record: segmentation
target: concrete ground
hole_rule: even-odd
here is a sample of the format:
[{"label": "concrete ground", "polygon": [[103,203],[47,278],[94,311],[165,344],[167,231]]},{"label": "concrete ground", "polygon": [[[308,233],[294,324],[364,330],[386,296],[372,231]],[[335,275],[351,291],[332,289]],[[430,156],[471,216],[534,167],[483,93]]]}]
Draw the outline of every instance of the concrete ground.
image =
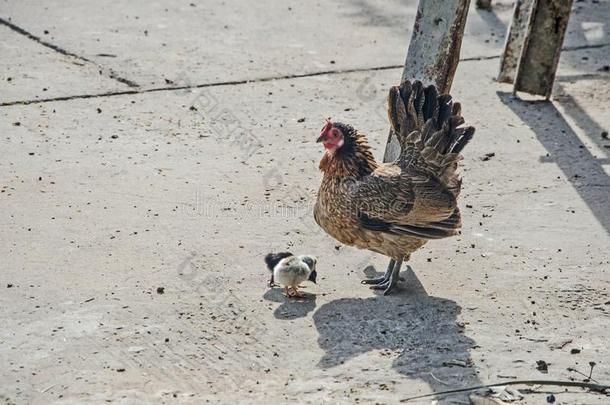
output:
[{"label": "concrete ground", "polygon": [[[383,298],[359,283],[362,276],[385,269],[387,258],[341,245],[317,229],[310,212],[321,177],[316,165],[323,150],[314,142],[324,117],[331,116],[366,132],[380,159],[388,128],[384,102],[388,87],[398,82],[416,8],[416,1],[359,0],[303,3],[227,1],[110,1],[72,0],[60,2],[0,0],[0,211],[2,215],[0,288],[0,399],[6,404],[157,403],[390,403],[430,392],[519,379],[584,380],[594,362],[592,380],[610,384],[610,170],[608,131],[610,127],[610,1],[575,1],[552,103],[511,98],[509,86],[494,82],[512,2],[496,1],[491,12],[471,9],[459,67],[452,92],[462,104],[466,120],[478,129],[465,154],[461,203],[465,226],[459,237],[429,243],[413,257],[399,293]],[[319,256],[319,280],[304,301],[291,301],[266,287],[267,275],[262,258],[268,251],[287,250]],[[530,387],[519,403],[541,404],[552,391],[560,404],[608,404],[610,398],[576,388]],[[465,394],[443,397],[440,403],[469,403]],[[547,362],[546,374],[536,362]],[[412,403],[432,403],[432,397]]]}]

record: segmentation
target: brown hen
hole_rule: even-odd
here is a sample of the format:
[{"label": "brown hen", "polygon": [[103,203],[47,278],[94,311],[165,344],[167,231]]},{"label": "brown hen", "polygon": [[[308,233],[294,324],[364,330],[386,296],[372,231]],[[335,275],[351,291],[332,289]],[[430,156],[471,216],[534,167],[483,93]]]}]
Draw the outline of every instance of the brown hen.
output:
[{"label": "brown hen", "polygon": [[395,288],[403,261],[407,261],[412,253],[431,239],[438,239],[456,235],[462,225],[457,200],[461,185],[457,170],[460,153],[474,134],[474,127],[459,127],[464,123],[458,103],[453,103],[450,95],[439,95],[435,86],[424,87],[420,81],[406,82],[391,88],[388,99],[388,111],[391,127],[401,146],[401,153],[394,163],[376,163],[365,136],[349,125],[328,120],[317,141],[324,143],[325,151],[319,166],[324,173],[314,210],[315,220],[327,233],[342,243],[383,254],[392,258],[384,277],[362,280],[366,284],[372,284],[371,288],[383,290],[385,295]]}]

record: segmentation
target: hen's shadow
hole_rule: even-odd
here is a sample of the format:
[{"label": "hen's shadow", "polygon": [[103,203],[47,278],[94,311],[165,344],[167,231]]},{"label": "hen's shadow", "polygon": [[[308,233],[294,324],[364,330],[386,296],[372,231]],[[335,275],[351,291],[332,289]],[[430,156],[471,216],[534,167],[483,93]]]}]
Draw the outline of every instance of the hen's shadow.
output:
[{"label": "hen's shadow", "polygon": [[269,301],[281,303],[279,307],[275,309],[274,314],[275,318],[280,319],[292,319],[304,317],[316,308],[316,295],[302,291],[306,295],[302,298],[289,298],[284,296],[281,288],[272,288],[263,295],[263,298]]},{"label": "hen's shadow", "polygon": [[[401,275],[407,279],[401,284],[401,289],[391,296],[376,296],[364,299],[346,298],[335,300],[320,307],[313,315],[314,322],[319,333],[318,343],[325,353],[317,365],[322,368],[331,368],[357,356],[373,350],[397,350],[402,353],[394,360],[392,367],[398,372],[408,377],[423,380],[435,391],[445,390],[452,387],[481,384],[472,365],[469,351],[476,343],[464,334],[463,328],[456,320],[461,311],[461,307],[451,300],[429,296],[411,269],[407,268]],[[372,269],[366,268],[369,277]]]}]

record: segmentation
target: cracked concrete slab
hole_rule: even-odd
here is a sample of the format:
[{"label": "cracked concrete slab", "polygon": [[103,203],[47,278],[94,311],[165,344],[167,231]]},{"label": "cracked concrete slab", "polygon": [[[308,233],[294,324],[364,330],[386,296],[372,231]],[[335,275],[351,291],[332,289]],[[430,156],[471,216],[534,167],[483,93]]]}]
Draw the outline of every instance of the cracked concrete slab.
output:
[{"label": "cracked concrete slab", "polygon": [[13,31],[4,25],[0,25],[0,55],[0,69],[2,73],[0,77],[0,103],[4,103],[23,100],[35,100],[44,98],[63,97],[78,94],[96,93],[129,89],[129,87],[105,76],[95,66],[69,56],[63,55],[40,45]]},{"label": "cracked concrete slab", "polygon": [[[145,89],[256,79],[260,78],[398,65],[403,64],[415,10],[415,1],[399,2],[359,1],[278,6],[273,2],[258,3],[257,7],[219,1],[205,4],[164,2],[132,2],[127,8],[119,1],[102,3],[74,1],[50,5],[37,1],[25,3],[6,0],[1,15],[13,24],[50,43],[95,63],[109,76],[118,76],[122,80],[134,82]],[[473,4],[468,19],[462,55],[465,59],[494,57],[501,52],[507,25],[511,15],[512,1],[495,2],[492,12],[475,9]],[[589,8],[577,3],[568,28],[565,46],[570,47],[600,45],[606,40],[600,3],[593,3]],[[41,90],[29,99],[51,98]],[[102,93],[112,92],[115,86],[108,86]]]},{"label": "cracked concrete slab", "polygon": [[[452,388],[517,379],[583,379],[573,368],[588,375],[590,361],[596,362],[593,377],[602,383],[610,380],[607,322],[610,315],[610,214],[608,207],[610,141],[601,134],[610,128],[607,47],[563,52],[552,104],[511,98],[511,86],[495,83],[498,59],[461,62],[454,84],[454,97],[462,103],[465,119],[478,129],[464,156],[462,205],[465,226],[460,237],[432,242],[413,256],[398,295],[382,298],[360,284],[360,278],[385,269],[385,257],[340,245],[317,228],[310,213],[321,175],[316,167],[322,152],[314,141],[324,116],[350,122],[367,134],[379,160],[389,128],[384,105],[387,89],[400,78],[401,69],[344,73],[184,90],[172,90],[0,107],[0,210],[2,216],[0,294],[0,397],[3,402],[40,404],[123,403],[394,403],[403,398]],[[308,299],[292,302],[265,286],[268,275],[261,258],[271,250],[294,250],[319,256],[319,282],[307,287]],[[47,12],[59,31],[76,29],[86,7],[75,2],[71,11],[8,2],[11,16]],[[526,395],[523,404],[540,404],[551,391],[562,404],[606,404],[607,396],[544,387]],[[106,27],[125,23],[110,9],[95,10]],[[222,70],[194,71],[191,80],[215,80]],[[91,33],[85,31],[81,46],[51,38],[73,52],[82,52]],[[156,82],[161,65],[135,76]],[[36,60],[40,48],[25,47],[19,57]],[[76,86],[91,86],[89,76],[79,69]],[[442,399],[440,403],[469,403],[463,394]],[[134,66],[147,66],[148,50],[139,57],[134,51]],[[265,72],[264,56],[280,57],[262,50],[255,68]],[[236,60],[226,46],[227,55],[214,57],[228,66]],[[87,58],[109,46],[103,43],[82,54]],[[174,31],[175,41],[187,41],[189,31]],[[547,375],[536,369],[538,359],[548,363]],[[377,38],[367,27],[362,38]]]},{"label": "cracked concrete slab", "polygon": [[[121,76],[137,82],[145,88],[183,84],[185,80],[204,83],[326,71],[403,64],[416,8],[415,0],[386,2],[377,0],[294,4],[279,4],[274,1],[258,2],[256,8],[245,2],[161,2],[133,1],[128,6],[117,0],[109,2],[71,1],[53,5],[40,1],[24,3],[10,0],[4,4],[2,15],[13,23],[62,47],[115,70]],[[492,13],[471,10],[462,56],[467,58],[497,55],[502,48],[506,25],[511,14],[509,2],[501,2]]]},{"label": "cracked concrete slab", "polygon": [[[325,76],[188,91],[165,92],[2,108],[3,151],[1,208],[7,216],[1,254],[6,260],[1,282],[12,285],[1,297],[6,327],[2,332],[3,395],[19,403],[75,403],[103,401],[160,402],[175,398],[185,403],[245,401],[251,403],[284,402],[388,402],[432,390],[489,382],[508,377],[541,378],[535,360],[548,361],[552,378],[569,379],[568,367],[585,368],[588,361],[597,361],[595,376],[602,381],[610,380],[605,325],[609,313],[608,230],[588,205],[607,191],[608,179],[587,160],[578,160],[577,177],[563,171],[566,156],[577,157],[593,146],[587,130],[561,120],[555,107],[510,99],[510,87],[494,83],[497,60],[461,63],[455,83],[455,97],[463,102],[465,118],[479,129],[465,156],[463,199],[465,228],[461,237],[431,243],[413,257],[402,294],[384,300],[359,284],[364,267],[384,268],[385,258],[336,244],[317,229],[309,213],[319,179],[316,164],[321,152],[314,140],[322,116],[330,114],[367,131],[379,158],[387,126],[382,107],[386,89],[400,74],[400,70]],[[289,302],[264,286],[267,276],[261,257],[267,251],[281,249],[315,252],[320,258],[320,284],[307,290],[316,296],[302,302]],[[582,102],[593,93],[604,106],[609,92],[598,91],[606,76],[599,74],[582,86],[564,86],[561,94]],[[227,131],[226,110],[259,145],[250,155]],[[605,397],[561,392],[562,403],[604,403]],[[607,129],[607,114],[593,108],[591,119]],[[522,403],[539,403],[540,396],[532,395]],[[491,151],[496,155],[486,162],[478,158]],[[551,148],[555,143],[566,150],[562,156]]]}]

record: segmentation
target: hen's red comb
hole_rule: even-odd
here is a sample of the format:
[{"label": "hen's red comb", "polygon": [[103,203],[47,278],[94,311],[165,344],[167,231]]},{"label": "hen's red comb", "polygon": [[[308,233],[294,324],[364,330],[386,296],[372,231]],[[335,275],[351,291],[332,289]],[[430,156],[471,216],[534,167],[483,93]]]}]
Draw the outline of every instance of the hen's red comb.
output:
[{"label": "hen's red comb", "polygon": [[332,122],[330,117],[328,117],[327,119],[326,117],[326,122],[324,126],[321,131],[321,135],[325,134],[328,131],[332,128]]}]

